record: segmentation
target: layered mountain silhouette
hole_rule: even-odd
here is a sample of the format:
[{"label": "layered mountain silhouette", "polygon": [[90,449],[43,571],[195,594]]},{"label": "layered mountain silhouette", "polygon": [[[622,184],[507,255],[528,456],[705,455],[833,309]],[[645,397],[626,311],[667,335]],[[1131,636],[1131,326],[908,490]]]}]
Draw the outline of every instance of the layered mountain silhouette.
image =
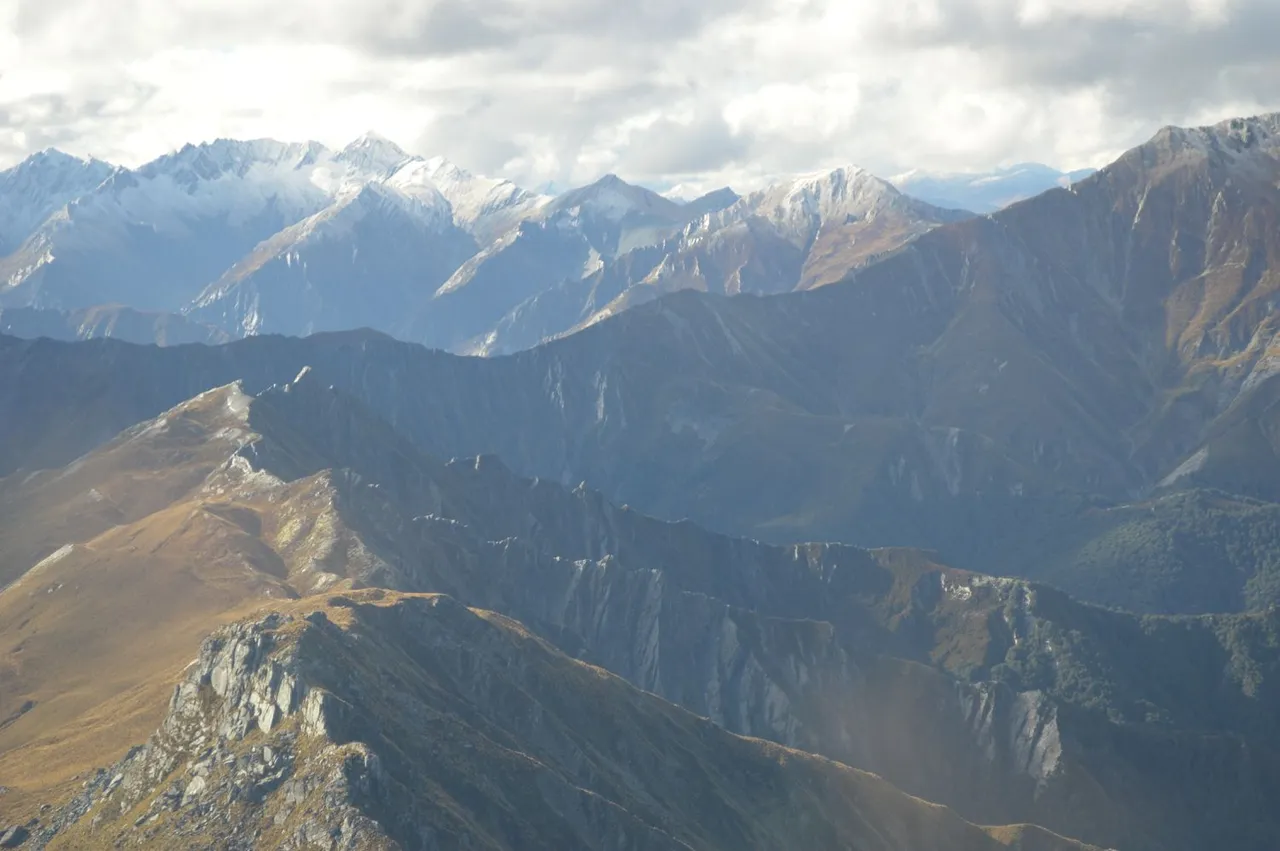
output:
[{"label": "layered mountain silhouette", "polygon": [[[1280,780],[1275,646],[1280,642],[1280,386],[1276,259],[1280,118],[1267,116],[1195,129],[1169,128],[1098,173],[984,217],[905,215],[916,203],[853,171],[781,192],[679,205],[613,178],[552,201],[414,159],[373,135],[340,152],[272,148],[286,171],[347,168],[366,174],[254,249],[180,321],[168,309],[6,307],[0,321],[82,338],[122,325],[171,336],[165,345],[0,337],[0,819],[37,847],[278,847],[665,847],[1271,849],[1280,833],[1271,802]],[[363,278],[389,301],[367,298],[357,321],[377,326],[401,298],[420,299],[401,319],[489,352],[534,347],[500,357],[460,357],[367,329],[291,337],[263,333],[216,345],[229,317],[287,317],[297,335],[320,327],[285,309],[305,292],[310,316],[355,316],[334,306],[355,267],[343,238],[364,228],[389,266],[438,237],[478,253],[421,290]],[[82,281],[49,261],[6,293],[74,293]],[[186,152],[193,182],[240,179],[260,165]],[[503,279],[541,262],[548,273],[504,309]],[[901,214],[908,241],[887,248],[877,227]],[[465,207],[427,177],[428,170],[471,188]]]},{"label": "layered mountain silhouette", "polygon": [[[860,263],[960,214],[904,197],[891,185],[853,167],[783,183],[744,199],[726,188],[682,204],[611,175],[553,198],[528,193],[508,181],[478,177],[442,159],[414,157],[386,139],[370,132],[337,152],[316,143],[224,140],[189,146],[131,171],[49,151],[0,174],[0,307],[64,314],[51,325],[71,329],[80,338],[105,335],[136,342],[174,343],[164,329],[188,322],[231,338],[270,333],[302,334],[367,326],[436,348],[490,354],[526,348],[661,293],[690,286],[720,292],[778,292],[830,282]],[[172,315],[162,323],[87,324],[76,317],[117,307]],[[31,337],[48,324],[18,322],[10,330]]]},{"label": "layered mountain silhouette", "polygon": [[[311,371],[251,397],[239,383],[209,390],[133,427],[67,467],[4,479],[4,564],[33,563],[0,596],[6,645],[0,770],[40,792],[108,763],[158,723],[160,731],[38,825],[53,840],[162,842],[184,834],[213,844],[336,828],[357,848],[382,831],[403,847],[426,847],[421,830],[455,843],[471,831],[586,847],[609,847],[611,832],[674,831],[695,847],[787,847],[797,834],[823,847],[1000,847],[1075,847],[1032,828],[979,831],[963,823],[1034,823],[1108,847],[1193,848],[1215,836],[1249,848],[1275,833],[1265,795],[1274,767],[1273,616],[1146,620],[1083,606],[1050,589],[943,568],[920,553],[835,546],[771,547],[648,518],[586,490],[519,478],[491,456],[440,463]],[[765,739],[874,772],[903,791],[952,807],[954,817],[840,765],[732,739],[730,732]],[[820,773],[832,799],[794,798],[807,783],[785,774],[764,782],[777,763]],[[210,628],[245,619],[206,642],[163,715],[172,681]],[[570,786],[616,815],[578,820]],[[484,780],[518,765],[534,773],[505,791]],[[359,756],[360,782],[338,767]],[[1191,653],[1202,657],[1194,673],[1179,666]],[[674,768],[670,749],[695,761]]]},{"label": "layered mountain silhouette", "polygon": [[[360,342],[360,369],[341,362],[342,342],[262,342],[235,357],[263,362],[282,358],[285,373],[309,361],[403,429],[423,449],[446,456],[495,453],[519,472],[571,484],[584,480],[614,500],[653,514],[770,541],[837,540],[869,546],[925,546],[956,566],[1045,580],[1092,601],[1141,611],[1191,613],[1267,608],[1278,594],[1276,376],[1275,243],[1277,120],[1273,115],[1194,130],[1169,129],[1092,177],[986,217],[941,226],[835,285],[767,298],[722,298],[686,290],[621,312],[611,320],[509,359],[454,359],[371,337]],[[240,377],[221,352],[162,355],[201,373],[204,386]],[[175,388],[113,423],[119,429],[200,388]],[[431,394],[406,400],[398,387],[433,387]],[[55,440],[57,424],[37,430],[40,440]]]}]

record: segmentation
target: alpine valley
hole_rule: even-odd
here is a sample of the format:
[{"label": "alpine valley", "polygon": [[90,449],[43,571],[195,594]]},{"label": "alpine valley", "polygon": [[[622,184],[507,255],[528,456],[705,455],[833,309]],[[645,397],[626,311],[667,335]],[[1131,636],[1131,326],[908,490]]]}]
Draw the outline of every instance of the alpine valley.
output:
[{"label": "alpine valley", "polygon": [[190,146],[132,171],[47,151],[0,175],[0,844],[38,849],[856,849],[860,851],[1270,851],[1280,840],[1280,118],[1280,114],[1165,130],[1094,174],[1021,167],[992,175],[877,178],[853,166],[681,203],[612,176],[551,198],[412,154],[371,133],[341,150],[260,140]]}]

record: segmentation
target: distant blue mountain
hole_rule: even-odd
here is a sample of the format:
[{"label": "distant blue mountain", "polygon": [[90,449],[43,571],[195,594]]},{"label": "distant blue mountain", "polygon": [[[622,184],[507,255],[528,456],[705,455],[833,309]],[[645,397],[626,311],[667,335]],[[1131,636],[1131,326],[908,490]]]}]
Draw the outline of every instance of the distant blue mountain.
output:
[{"label": "distant blue mountain", "polygon": [[1056,186],[1067,186],[1093,174],[1097,169],[1085,169],[1066,173],[1039,163],[1025,163],[985,173],[965,173],[943,174],[913,172],[891,179],[893,183],[902,191],[936,206],[970,210],[977,213],[989,213],[1038,194]]}]

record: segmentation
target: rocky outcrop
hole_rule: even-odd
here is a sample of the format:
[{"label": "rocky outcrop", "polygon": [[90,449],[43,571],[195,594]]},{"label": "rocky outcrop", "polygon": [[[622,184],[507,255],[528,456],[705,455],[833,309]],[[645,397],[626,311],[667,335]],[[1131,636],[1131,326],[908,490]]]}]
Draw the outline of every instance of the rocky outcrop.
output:
[{"label": "rocky outcrop", "polygon": [[[152,739],[96,778],[34,838],[33,846],[128,843],[131,847],[405,849],[549,847],[607,849],[854,847],[894,851],[930,847],[982,851],[1005,847],[987,832],[838,764],[730,735],[603,672],[565,659],[511,621],[466,609],[446,598],[365,594],[223,628],[206,642],[173,695],[166,717]],[[1067,840],[1053,840],[1053,849],[1080,848]]]},{"label": "rocky outcrop", "polygon": [[392,847],[383,830],[358,807],[362,795],[372,794],[384,779],[378,758],[357,744],[344,746],[335,734],[342,722],[343,701],[323,689],[310,689],[302,674],[298,644],[278,632],[293,620],[275,613],[260,620],[228,627],[207,640],[175,690],[163,722],[152,738],[111,769],[99,771],[79,797],[36,838],[36,847],[43,847],[57,835],[78,830],[90,836],[123,829],[139,843],[160,846],[185,841],[189,847],[248,847],[311,848],[319,840],[332,849]]},{"label": "rocky outcrop", "polygon": [[[908,793],[953,807],[964,817],[982,823],[1029,822],[1120,847],[1182,848],[1177,843],[1221,828],[1199,819],[1190,802],[1211,797],[1222,805],[1260,779],[1247,771],[1211,790],[1163,787],[1164,775],[1153,770],[1148,750],[1166,738],[1165,753],[1230,763],[1238,736],[1251,744],[1261,776],[1277,765],[1267,750],[1277,738],[1264,619],[1145,620],[1083,606],[1048,588],[949,569],[914,551],[871,551],[828,543],[782,547],[717,535],[686,522],[669,524],[611,504],[590,489],[520,478],[490,455],[445,464],[431,458],[346,394],[320,383],[316,369],[302,369],[290,380],[251,398],[236,384],[197,397],[86,458],[67,480],[73,485],[127,448],[144,467],[114,470],[129,482],[172,471],[174,451],[209,461],[205,479],[179,492],[218,533],[191,537],[190,551],[158,511],[154,539],[176,557],[207,567],[224,562],[236,577],[258,571],[274,599],[371,587],[442,594],[516,619],[563,652],[609,671],[730,731],[810,751],[881,775]],[[199,663],[170,720],[185,725],[198,694],[231,700],[216,725],[217,736],[267,736],[307,706],[289,655],[238,637],[218,660]],[[147,523],[117,533],[129,564]],[[1248,811],[1255,833],[1238,837],[1244,849],[1267,829],[1265,814]],[[54,565],[60,571],[109,543],[99,540]],[[274,660],[247,679],[227,674],[261,657]],[[174,769],[156,753],[152,776]],[[1170,659],[1206,660],[1183,672]],[[180,726],[175,741],[201,738]],[[1215,692],[1212,708],[1196,695]],[[223,589],[228,573],[210,576]]]}]

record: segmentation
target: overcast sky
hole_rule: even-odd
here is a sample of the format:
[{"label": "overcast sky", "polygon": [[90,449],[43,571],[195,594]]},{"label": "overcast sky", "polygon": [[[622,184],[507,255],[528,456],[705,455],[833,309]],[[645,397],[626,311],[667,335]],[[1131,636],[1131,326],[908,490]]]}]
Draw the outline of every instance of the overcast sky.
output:
[{"label": "overcast sky", "polygon": [[979,170],[1019,161],[1041,161],[1065,168],[1102,164],[1167,123],[1195,124],[1280,108],[1280,0],[458,0],[0,0],[0,168],[48,145],[132,166],[184,144],[222,136],[314,139],[337,146],[372,128],[417,153],[445,155],[476,172],[506,175],[527,185],[583,183],[610,171],[645,183],[749,186],[761,177],[855,162],[887,176],[909,168]]}]

